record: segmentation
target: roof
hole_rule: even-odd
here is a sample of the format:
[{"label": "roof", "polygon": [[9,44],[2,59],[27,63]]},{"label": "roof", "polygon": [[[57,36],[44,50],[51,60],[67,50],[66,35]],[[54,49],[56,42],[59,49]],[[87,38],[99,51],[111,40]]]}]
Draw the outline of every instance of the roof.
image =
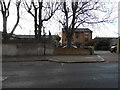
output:
[{"label": "roof", "polygon": [[[88,28],[78,28],[74,31],[77,32],[93,32]],[[63,28],[62,30],[64,30]]]},{"label": "roof", "polygon": [[76,32],[93,32],[88,28],[79,28],[74,31]]}]

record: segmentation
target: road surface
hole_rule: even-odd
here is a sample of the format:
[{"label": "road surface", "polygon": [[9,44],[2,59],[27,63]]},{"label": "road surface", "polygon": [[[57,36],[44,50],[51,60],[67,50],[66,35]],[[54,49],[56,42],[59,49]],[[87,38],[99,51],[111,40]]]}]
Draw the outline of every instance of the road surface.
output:
[{"label": "road surface", "polygon": [[[107,60],[108,60],[107,62],[97,63],[61,63],[44,61],[26,62],[15,62],[3,63],[3,88],[118,88],[118,63],[116,62],[110,62],[107,57],[106,61]],[[111,55],[111,53],[107,53],[106,56]],[[105,56],[102,53],[103,57]],[[99,54],[100,56],[100,53]]]}]

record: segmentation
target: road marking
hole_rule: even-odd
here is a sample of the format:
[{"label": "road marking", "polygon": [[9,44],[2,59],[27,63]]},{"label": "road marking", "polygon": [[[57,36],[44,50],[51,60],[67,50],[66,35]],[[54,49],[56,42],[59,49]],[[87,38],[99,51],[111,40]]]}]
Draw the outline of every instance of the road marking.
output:
[{"label": "road marking", "polygon": [[102,57],[98,55],[97,54],[98,58],[102,59],[99,61],[104,61],[104,57],[103,59]]},{"label": "road marking", "polygon": [[61,63],[62,67],[64,64],[65,63]]},{"label": "road marking", "polygon": [[0,76],[0,81],[3,81],[7,79],[8,78],[4,76]]}]

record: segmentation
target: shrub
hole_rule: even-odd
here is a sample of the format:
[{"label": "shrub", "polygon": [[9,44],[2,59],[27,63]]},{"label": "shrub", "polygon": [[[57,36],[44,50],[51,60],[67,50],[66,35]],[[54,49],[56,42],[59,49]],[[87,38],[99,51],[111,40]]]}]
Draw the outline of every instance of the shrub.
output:
[{"label": "shrub", "polygon": [[109,50],[110,42],[110,40],[108,39],[102,39],[98,41],[97,41],[95,45],[95,49],[98,50]]}]

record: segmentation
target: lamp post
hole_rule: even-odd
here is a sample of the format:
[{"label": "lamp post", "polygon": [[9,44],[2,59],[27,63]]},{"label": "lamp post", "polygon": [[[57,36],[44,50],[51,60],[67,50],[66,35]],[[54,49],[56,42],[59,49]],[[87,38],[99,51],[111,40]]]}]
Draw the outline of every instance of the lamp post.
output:
[{"label": "lamp post", "polygon": [[45,39],[46,35],[45,31],[45,27],[43,27],[43,38],[44,42],[43,40],[44,44],[44,56],[45,56],[46,44],[45,46],[46,42]]}]

